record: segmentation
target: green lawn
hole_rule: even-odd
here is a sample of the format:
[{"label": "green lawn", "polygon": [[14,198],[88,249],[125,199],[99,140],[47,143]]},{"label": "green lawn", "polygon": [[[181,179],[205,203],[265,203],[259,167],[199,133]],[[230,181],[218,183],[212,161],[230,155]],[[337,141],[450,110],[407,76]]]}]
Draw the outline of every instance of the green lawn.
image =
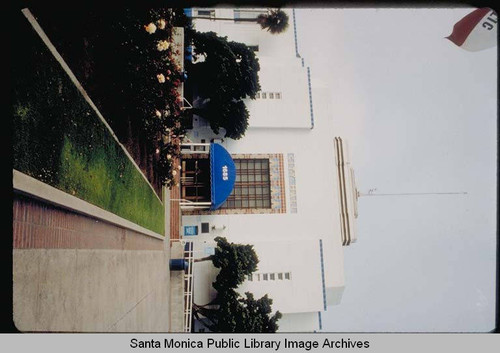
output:
[{"label": "green lawn", "polygon": [[73,84],[26,19],[20,13],[16,29],[16,38],[12,46],[13,78],[13,165],[15,169],[160,234],[164,234],[164,207],[147,183]]}]

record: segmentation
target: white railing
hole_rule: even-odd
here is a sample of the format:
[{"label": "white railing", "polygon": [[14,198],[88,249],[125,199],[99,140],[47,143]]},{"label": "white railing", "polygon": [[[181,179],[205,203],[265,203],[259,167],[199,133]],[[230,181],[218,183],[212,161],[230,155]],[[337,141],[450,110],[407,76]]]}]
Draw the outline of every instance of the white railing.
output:
[{"label": "white railing", "polygon": [[188,261],[188,267],[185,271],[184,278],[184,332],[191,332],[192,315],[193,299],[193,266],[194,254],[193,249],[194,243],[191,241],[186,241],[184,248],[184,259]]},{"label": "white railing", "polygon": [[180,148],[181,154],[208,154],[210,151],[210,143],[183,143]]},{"label": "white railing", "polygon": [[186,210],[205,209],[209,209],[211,205],[211,202],[198,202],[182,199],[172,199],[169,201],[174,202],[179,202],[179,207],[180,205],[181,210]]}]

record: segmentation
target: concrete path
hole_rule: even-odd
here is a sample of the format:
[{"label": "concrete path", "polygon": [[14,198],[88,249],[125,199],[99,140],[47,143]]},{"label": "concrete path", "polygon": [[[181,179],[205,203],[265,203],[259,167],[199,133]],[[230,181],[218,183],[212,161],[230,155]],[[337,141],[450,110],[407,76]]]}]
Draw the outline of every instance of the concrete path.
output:
[{"label": "concrete path", "polygon": [[[171,309],[170,318],[170,332],[184,332],[185,308],[186,304],[184,294],[184,288],[185,284],[184,277],[184,271],[170,271],[170,305]],[[182,258],[184,252],[183,245],[179,242],[173,242],[171,248],[171,258]]]},{"label": "concrete path", "polygon": [[164,251],[89,249],[15,249],[13,255],[13,277],[14,321],[19,331],[68,332],[169,332],[169,288],[170,278],[168,268],[169,254]]},{"label": "concrete path", "polygon": [[165,241],[149,237],[28,198],[15,196],[13,215],[14,240],[13,259],[13,308],[14,322],[19,330],[25,332],[170,332],[170,274],[169,267],[170,251],[168,235]]}]

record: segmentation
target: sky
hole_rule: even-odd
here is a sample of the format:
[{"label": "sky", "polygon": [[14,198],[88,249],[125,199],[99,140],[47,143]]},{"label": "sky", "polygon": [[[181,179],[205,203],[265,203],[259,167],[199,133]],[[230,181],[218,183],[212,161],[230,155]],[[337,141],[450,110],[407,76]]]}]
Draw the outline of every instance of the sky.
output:
[{"label": "sky", "polygon": [[415,9],[296,9],[299,52],[310,68],[313,86],[327,86],[330,92],[329,111],[337,135],[348,139],[358,190],[363,193],[375,188],[377,193],[437,192],[467,192],[466,195],[382,196],[360,196],[358,203],[358,242],[344,248],[345,289],[341,304],[329,307],[323,315],[323,332],[487,332],[495,328],[496,253],[497,117],[497,47],[477,52],[467,52],[444,38],[450,34],[455,23],[472,10],[467,8]]}]

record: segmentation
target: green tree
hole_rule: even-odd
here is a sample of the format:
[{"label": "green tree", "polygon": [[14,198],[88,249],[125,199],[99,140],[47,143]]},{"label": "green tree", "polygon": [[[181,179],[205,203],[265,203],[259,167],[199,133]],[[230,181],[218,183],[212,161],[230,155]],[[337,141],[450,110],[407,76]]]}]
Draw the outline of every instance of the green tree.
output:
[{"label": "green tree", "polygon": [[203,58],[203,60],[191,65],[189,69],[191,79],[195,82],[198,90],[198,95],[205,98],[234,99],[238,100],[247,97],[254,99],[256,94],[260,89],[259,77],[258,74],[260,67],[258,59],[250,48],[244,44],[235,42],[229,42],[226,37],[219,37],[215,32],[196,32],[193,34],[194,58]]},{"label": "green tree", "polygon": [[[278,34],[284,32],[288,27],[289,20],[289,16],[281,9],[269,9],[266,14],[261,14],[255,18],[239,18],[237,22],[251,22],[256,23],[260,25],[262,29],[265,29],[272,34]],[[211,18],[211,20],[222,20],[235,21],[235,18],[223,18],[217,17],[215,18]],[[208,17],[193,16],[192,19],[203,19]]]},{"label": "green tree", "polygon": [[269,333],[276,332],[278,328],[277,322],[283,315],[278,311],[273,315],[271,317],[273,300],[266,295],[257,300],[254,299],[254,295],[249,292],[245,293],[246,298],[240,300],[244,305],[247,311],[248,316],[244,323],[242,323],[244,326],[242,332],[256,332]]},{"label": "green tree", "polygon": [[243,137],[248,126],[249,112],[242,100],[232,100],[210,99],[203,108],[195,108],[191,111],[197,115],[201,116],[210,122],[210,125],[213,131],[218,134],[221,127],[225,129],[225,137],[229,137],[233,139],[239,139]]},{"label": "green tree", "polygon": [[211,260],[214,266],[220,270],[213,285],[218,292],[223,292],[232,288],[235,288],[243,282],[246,276],[256,271],[259,259],[252,245],[248,245],[229,243],[226,238],[220,237],[216,237],[217,246],[215,249],[215,254],[204,258],[196,259],[195,262],[206,261]]},{"label": "green tree", "polygon": [[279,34],[285,31],[288,27],[289,22],[289,18],[287,14],[283,11],[279,9],[273,9],[269,10],[267,14],[262,14],[257,17],[257,21],[260,25],[262,29],[265,29],[272,34]]},{"label": "green tree", "polygon": [[215,281],[212,285],[217,292],[216,298],[206,305],[193,304],[193,316],[203,325],[213,332],[224,332],[228,333],[239,332],[276,332],[278,328],[277,322],[283,315],[278,311],[272,315],[272,299],[266,295],[256,301],[252,293],[246,292],[244,298],[234,290],[244,281],[246,276],[257,270],[258,258],[252,245],[246,245],[230,243],[224,237],[216,237],[217,246],[214,254],[194,261],[198,262],[211,260],[214,266],[220,269]]},{"label": "green tree", "polygon": [[188,71],[192,81],[196,87],[196,93],[206,103],[191,112],[208,120],[213,131],[218,135],[220,127],[226,130],[225,136],[234,139],[239,139],[244,135],[248,125],[249,113],[243,100],[246,96],[254,100],[260,88],[258,73],[260,69],[259,61],[255,54],[247,45],[227,40],[227,37],[219,37],[215,32],[193,32],[194,55],[199,61],[194,64],[189,64]]},{"label": "green tree", "polygon": [[207,306],[195,306],[195,317],[206,327],[213,332],[236,333],[271,333],[276,332],[279,327],[277,322],[283,315],[278,311],[272,315],[272,300],[266,295],[256,301],[252,293],[246,292],[244,298],[232,289],[228,289],[218,295],[218,301]]}]

